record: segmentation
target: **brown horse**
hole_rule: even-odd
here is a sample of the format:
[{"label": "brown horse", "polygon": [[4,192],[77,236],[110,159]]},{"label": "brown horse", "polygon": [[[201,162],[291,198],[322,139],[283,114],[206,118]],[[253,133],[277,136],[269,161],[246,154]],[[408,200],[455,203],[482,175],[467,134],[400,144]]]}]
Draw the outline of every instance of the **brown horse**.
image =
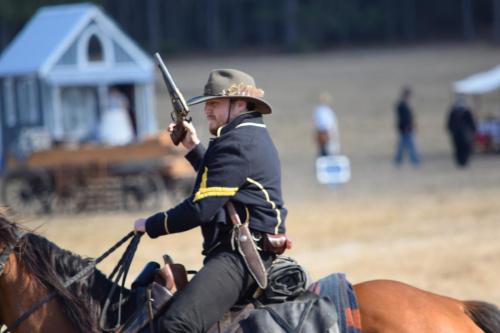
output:
[{"label": "brown horse", "polygon": [[[55,291],[58,296],[33,312],[13,333],[26,332],[99,332],[97,320],[105,297],[112,284],[98,269],[88,279],[77,282],[66,290],[61,283],[88,265],[90,259],[85,259],[61,249],[51,242],[33,232],[20,236],[21,227],[9,220],[5,213],[0,210],[0,325],[10,325],[32,305],[49,293]],[[496,306],[487,303],[475,301],[462,301],[438,295],[395,281],[378,280],[360,283],[354,286],[359,305],[363,333],[500,333],[500,312]],[[12,249],[5,263],[5,267],[1,266],[2,254]]]},{"label": "brown horse", "polygon": [[[57,296],[39,307],[11,333],[56,332],[99,332],[97,322],[106,297],[113,284],[104,274],[97,269],[87,278],[79,281],[66,288],[62,284],[87,267],[91,263],[91,259],[81,257],[61,248],[44,238],[32,232],[24,232],[23,228],[10,220],[4,210],[0,207],[0,326],[5,325],[9,327],[34,304],[52,293]],[[2,258],[6,252],[11,252],[4,264]],[[130,293],[127,289],[125,297]],[[111,316],[110,321],[116,319]]]}]

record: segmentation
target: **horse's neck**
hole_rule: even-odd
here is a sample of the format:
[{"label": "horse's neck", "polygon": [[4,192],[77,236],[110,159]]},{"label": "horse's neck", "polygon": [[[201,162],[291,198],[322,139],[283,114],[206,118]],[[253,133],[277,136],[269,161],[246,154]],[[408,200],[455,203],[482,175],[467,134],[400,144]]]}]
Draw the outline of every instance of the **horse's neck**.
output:
[{"label": "horse's neck", "polygon": [[[97,302],[102,306],[106,300],[106,298],[115,283],[108,278],[99,270],[95,270],[95,271],[91,277],[91,280],[89,286],[89,292],[93,300]],[[126,289],[123,289],[123,293],[126,298],[130,294],[130,290]],[[118,294],[121,287],[117,286],[114,293],[115,298]]]},{"label": "horse's neck", "polygon": [[103,304],[109,291],[113,287],[113,282],[106,277],[103,273],[96,269],[93,274],[90,278],[89,291],[92,298],[100,304]]},{"label": "horse's neck", "polygon": [[[15,256],[10,255],[4,274],[0,278],[0,321],[7,325],[12,325],[31,305],[47,296],[48,292],[32,275],[28,273],[24,267],[18,265]],[[71,323],[65,316],[57,315],[63,313],[58,302],[52,301],[40,307],[27,318],[15,331],[17,333],[62,331],[67,332],[77,332]]]}]

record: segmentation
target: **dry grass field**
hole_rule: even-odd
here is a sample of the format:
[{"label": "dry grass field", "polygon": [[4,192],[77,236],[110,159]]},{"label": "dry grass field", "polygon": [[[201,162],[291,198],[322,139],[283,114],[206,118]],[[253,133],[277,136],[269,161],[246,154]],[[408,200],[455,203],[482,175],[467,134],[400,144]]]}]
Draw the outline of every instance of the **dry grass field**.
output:
[{"label": "dry grass field", "polygon": [[[432,291],[466,299],[481,299],[500,304],[500,290],[497,285],[500,271],[500,156],[475,155],[469,169],[459,171],[452,163],[448,138],[444,128],[445,114],[451,101],[451,82],[498,64],[499,49],[481,44],[463,45],[452,44],[378,49],[361,49],[298,55],[257,55],[166,60],[172,74],[187,97],[200,93],[210,69],[226,67],[239,68],[253,74],[274,108],[274,113],[266,121],[281,154],[285,200],[289,210],[288,230],[296,245],[290,254],[304,264],[316,279],[333,271],[344,271],[353,283],[379,278],[400,280]],[[133,220],[142,214],[110,213],[110,214],[25,218],[26,223],[62,247],[87,256],[98,256],[131,229]],[[342,152],[350,158],[353,178],[348,184],[334,189],[317,185],[313,172],[315,149],[312,139],[312,108],[320,91],[331,91],[340,124]],[[415,91],[413,103],[418,124],[417,142],[423,158],[423,165],[416,170],[407,164],[397,170],[391,163],[395,143],[393,105],[402,84],[411,84]],[[198,268],[201,263],[199,230],[154,240],[143,239],[135,260],[132,277],[147,260],[160,260],[162,253],[167,252],[191,268]],[[157,81],[157,104],[162,125],[167,123],[170,108],[162,83]],[[200,108],[193,108],[193,117],[206,143],[207,137]],[[116,261],[116,257],[101,264],[101,269],[108,272]]]}]

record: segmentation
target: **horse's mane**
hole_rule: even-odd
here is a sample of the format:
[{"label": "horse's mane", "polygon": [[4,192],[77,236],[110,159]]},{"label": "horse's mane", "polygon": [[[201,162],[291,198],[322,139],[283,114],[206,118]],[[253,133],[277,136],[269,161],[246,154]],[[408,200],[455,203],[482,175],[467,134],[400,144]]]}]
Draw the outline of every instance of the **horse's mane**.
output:
[{"label": "horse's mane", "polygon": [[83,258],[66,250],[60,248],[55,244],[45,238],[27,230],[10,219],[8,212],[0,207],[0,242],[4,244],[10,244],[16,241],[17,230],[24,230],[28,232],[19,242],[15,250],[18,261],[38,282],[50,292],[55,291],[58,296],[58,300],[62,305],[62,309],[77,329],[83,332],[98,332],[97,323],[101,308],[100,302],[106,295],[112,284],[97,268],[90,277],[76,282],[68,288],[64,288],[63,283],[89,265],[91,258]]}]

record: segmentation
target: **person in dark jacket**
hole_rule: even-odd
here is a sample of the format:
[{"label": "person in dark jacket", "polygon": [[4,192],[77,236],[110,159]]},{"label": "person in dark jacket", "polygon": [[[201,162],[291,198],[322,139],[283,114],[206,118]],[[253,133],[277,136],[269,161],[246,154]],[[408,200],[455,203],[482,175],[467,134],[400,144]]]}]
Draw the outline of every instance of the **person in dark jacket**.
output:
[{"label": "person in dark jacket", "polygon": [[411,87],[404,87],[401,93],[400,99],[396,105],[396,117],[397,129],[399,137],[398,145],[394,159],[394,163],[398,166],[402,164],[403,160],[404,152],[407,151],[409,155],[411,163],[415,166],[418,166],[420,162],[420,158],[414,141],[414,135],[415,127],[413,113],[409,103],[412,93]]},{"label": "person in dark jacket", "polygon": [[476,126],[474,118],[471,111],[466,103],[465,97],[462,95],[458,95],[454,104],[449,113],[447,123],[447,128],[450,134],[454,152],[454,158],[455,162],[458,167],[464,167],[468,165],[469,158],[473,151],[474,137]]},{"label": "person in dark jacket", "polygon": [[[263,121],[263,114],[270,114],[272,110],[270,105],[262,99],[264,91],[256,87],[253,77],[243,72],[232,69],[218,69],[210,73],[203,95],[189,99],[188,106],[205,102],[204,110],[210,132],[213,136],[206,150],[202,145],[192,124],[184,122],[187,134],[181,143],[189,150],[186,157],[198,173],[192,194],[178,205],[166,211],[159,212],[145,219],[137,219],[134,226],[136,231],[146,232],[151,238],[185,231],[200,226],[204,238],[203,251],[205,264],[183,290],[177,292],[167,310],[155,323],[161,332],[205,332],[234,305],[250,297],[258,288],[244,261],[232,244],[232,226],[224,206],[229,200],[233,203],[242,222],[248,225],[260,250],[260,255],[265,266],[269,266],[274,258],[274,253],[264,251],[260,242],[264,234],[284,234],[287,211],[284,207],[281,189],[281,176],[279,155]],[[172,123],[168,130],[174,129]]]}]

